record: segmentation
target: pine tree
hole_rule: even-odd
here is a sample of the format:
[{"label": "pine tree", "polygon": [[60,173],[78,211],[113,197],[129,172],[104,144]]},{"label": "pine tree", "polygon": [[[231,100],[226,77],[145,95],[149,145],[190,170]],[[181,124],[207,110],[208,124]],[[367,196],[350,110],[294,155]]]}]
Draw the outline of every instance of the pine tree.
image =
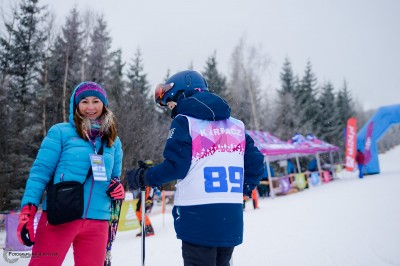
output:
[{"label": "pine tree", "polygon": [[111,58],[111,62],[106,81],[105,82],[110,101],[114,107],[113,109],[117,116],[120,114],[118,110],[122,107],[121,103],[123,99],[124,91],[125,86],[123,78],[123,69],[125,65],[122,59],[122,52],[119,48],[119,50],[115,51],[110,54]]},{"label": "pine tree", "polygon": [[[6,88],[8,85],[9,76],[10,72],[10,67],[12,56],[11,57],[12,42],[13,34],[16,22],[16,10],[12,9],[12,18],[7,22],[5,16],[3,17],[5,21],[4,22],[4,27],[5,33],[1,32],[0,41],[0,75],[1,73],[0,80],[0,88],[3,92],[6,96]],[[4,100],[3,96],[0,100]]]},{"label": "pine tree", "polygon": [[16,27],[11,31],[12,37],[8,48],[10,61],[9,70],[10,77],[9,84],[9,97],[16,103],[21,104],[23,111],[26,111],[32,96],[38,75],[41,62],[43,55],[43,50],[42,48],[45,41],[45,35],[39,28],[41,20],[41,13],[44,9],[37,5],[38,0],[22,0],[16,13]]},{"label": "pine tree", "polygon": [[273,130],[275,134],[284,140],[289,139],[297,129],[298,125],[298,120],[296,110],[296,105],[294,96],[295,86],[295,77],[294,77],[291,64],[287,57],[284,62],[280,76],[281,82],[281,88],[277,90],[278,95],[277,98],[277,103],[275,115],[275,121]]},{"label": "pine tree", "polygon": [[355,111],[353,107],[354,105],[351,95],[347,88],[347,83],[348,82],[344,81],[343,86],[339,91],[337,94],[336,101],[336,108],[338,128],[339,133],[338,138],[336,142],[339,146],[344,147],[345,145],[344,140],[344,136],[343,132],[347,125],[347,120],[351,117],[355,115]]},{"label": "pine tree", "polygon": [[11,22],[5,22],[7,36],[0,37],[1,57],[1,93],[5,96],[4,101],[6,108],[2,110],[2,123],[3,129],[2,138],[6,139],[1,150],[1,166],[0,178],[3,185],[1,189],[0,196],[3,195],[1,208],[17,208],[22,196],[20,188],[24,186],[24,182],[37,151],[40,133],[40,121],[38,117],[37,101],[35,95],[38,85],[37,81],[43,58],[43,48],[46,37],[40,28],[43,17],[44,8],[40,7],[37,0],[20,0],[17,10],[14,10]]},{"label": "pine tree", "polygon": [[318,90],[317,84],[317,80],[312,70],[312,66],[310,61],[308,60],[304,75],[300,82],[296,88],[294,94],[296,105],[296,112],[299,117],[299,132],[305,133],[314,132],[316,129],[316,119],[318,111],[318,103],[316,98]]},{"label": "pine tree", "polygon": [[74,7],[70,12],[66,19],[65,25],[62,28],[62,33],[57,38],[54,45],[54,49],[49,60],[49,84],[54,97],[49,107],[48,113],[52,113],[52,117],[49,117],[49,124],[52,124],[63,121],[67,121],[69,112],[69,98],[75,86],[82,82],[81,77],[81,68],[83,54],[82,43],[82,37],[81,22],[79,19],[79,11]]},{"label": "pine tree", "polygon": [[7,96],[7,93],[10,75],[11,53],[11,44],[12,36],[16,22],[15,10],[13,10],[12,14],[14,14],[9,22],[5,21],[4,22],[5,33],[1,32],[0,41],[0,93],[0,126],[3,130],[0,139],[0,182],[6,185],[0,186],[0,199],[2,203],[0,206],[0,211],[7,210],[7,206],[11,206],[8,197],[9,191],[8,187],[12,177],[13,169],[11,164],[9,155],[11,152],[12,146],[9,141],[14,132],[9,129],[12,121],[12,111],[7,107],[9,104],[9,100]]},{"label": "pine tree", "polygon": [[338,132],[338,118],[337,120],[335,101],[336,103],[333,85],[329,82],[322,86],[321,94],[318,99],[319,109],[318,114],[316,119],[316,123],[318,126],[318,131],[314,131],[313,133],[323,140],[329,143],[336,144]]},{"label": "pine tree", "polygon": [[44,49],[44,54],[43,63],[40,72],[40,78],[38,81],[38,87],[36,95],[40,107],[41,113],[41,122],[42,138],[46,137],[48,127],[51,126],[47,122],[47,113],[48,103],[53,95],[49,87],[49,62],[54,43],[54,26],[55,16],[53,13],[49,13],[47,23],[44,28],[44,32],[46,33],[47,38]]},{"label": "pine tree", "polygon": [[294,86],[294,75],[292,69],[291,63],[289,59],[289,58],[286,57],[283,65],[281,74],[280,75],[281,85],[282,83],[281,89],[277,91],[280,94],[293,93],[295,89]]},{"label": "pine tree", "polygon": [[104,16],[99,16],[96,21],[91,39],[90,53],[88,54],[87,63],[87,70],[86,79],[96,82],[105,86],[106,76],[107,70],[110,64],[110,58],[111,38],[107,30],[107,24],[103,17]]},{"label": "pine tree", "polygon": [[337,102],[337,108],[339,111],[340,116],[339,117],[341,123],[346,124],[348,119],[353,116],[355,112],[353,106],[354,106],[352,98],[350,93],[348,90],[346,81],[344,81],[343,86],[339,92],[338,91]]},{"label": "pine tree", "polygon": [[138,48],[136,51],[134,59],[133,57],[133,62],[130,66],[128,74],[127,73],[128,79],[128,87],[132,90],[139,91],[139,93],[143,95],[148,96],[150,91],[150,86],[147,80],[147,74],[144,73],[143,59],[142,58],[141,50]]},{"label": "pine tree", "polygon": [[153,112],[154,106],[153,102],[147,97],[150,86],[147,80],[147,75],[144,71],[140,50],[138,49],[133,60],[133,64],[131,64],[127,74],[128,78],[127,85],[127,90],[124,96],[124,100],[125,112],[121,114],[119,119],[124,126],[120,129],[120,133],[125,149],[125,154],[127,165],[132,166],[136,166],[137,160],[146,159],[145,156],[153,156],[154,152],[153,145],[154,141],[151,137],[150,130],[156,125],[152,125],[155,121]]},{"label": "pine tree", "polygon": [[225,77],[218,71],[217,66],[216,56],[216,52],[214,52],[214,54],[207,59],[205,69],[203,73],[202,73],[208,84],[208,87],[210,91],[217,94],[221,96],[225,96],[226,94],[227,87],[226,82],[226,77]]}]

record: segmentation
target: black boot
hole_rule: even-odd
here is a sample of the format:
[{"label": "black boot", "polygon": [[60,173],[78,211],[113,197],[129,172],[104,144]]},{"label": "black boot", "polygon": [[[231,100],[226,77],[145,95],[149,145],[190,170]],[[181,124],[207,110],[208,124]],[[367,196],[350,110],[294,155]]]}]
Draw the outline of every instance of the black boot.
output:
[{"label": "black boot", "polygon": [[[151,224],[150,225],[146,225],[145,227],[145,231],[146,237],[151,236],[153,236],[155,233],[153,228]],[[140,237],[141,237],[142,233],[140,232],[135,236]]]}]

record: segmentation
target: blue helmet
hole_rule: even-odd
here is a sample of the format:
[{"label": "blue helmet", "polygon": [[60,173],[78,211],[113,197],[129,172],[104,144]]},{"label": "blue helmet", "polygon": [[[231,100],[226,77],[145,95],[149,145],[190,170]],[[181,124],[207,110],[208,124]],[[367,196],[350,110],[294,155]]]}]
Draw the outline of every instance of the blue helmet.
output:
[{"label": "blue helmet", "polygon": [[203,76],[199,73],[195,71],[191,70],[186,70],[177,73],[170,77],[166,82],[166,84],[160,84],[156,86],[155,93],[155,102],[163,106],[166,106],[168,101],[174,99],[179,91],[186,91],[195,90],[204,91],[208,90],[208,86],[206,81]]}]

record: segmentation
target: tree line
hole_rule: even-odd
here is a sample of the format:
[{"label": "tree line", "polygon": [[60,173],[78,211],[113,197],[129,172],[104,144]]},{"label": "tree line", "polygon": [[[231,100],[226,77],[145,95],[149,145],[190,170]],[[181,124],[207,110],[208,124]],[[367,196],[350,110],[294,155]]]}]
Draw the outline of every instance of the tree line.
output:
[{"label": "tree line", "polygon": [[[69,109],[69,98],[76,85],[87,80],[96,82],[104,86],[108,94],[111,110],[116,114],[118,125],[118,134],[122,141],[124,150],[123,171],[135,167],[138,159],[151,159],[157,163],[163,160],[162,154],[170,123],[169,112],[156,106],[153,101],[152,92],[144,66],[143,56],[139,47],[129,62],[123,60],[121,50],[112,50],[112,38],[104,16],[90,11],[82,12],[76,8],[70,10],[61,29],[55,27],[55,15],[39,4],[39,0],[19,0],[17,5],[11,8],[8,15],[3,14],[3,25],[0,29],[0,125],[2,132],[0,139],[0,211],[18,209],[30,168],[44,136],[49,128],[56,123],[68,121]],[[216,54],[213,50],[201,71],[208,82],[210,90],[226,98],[232,109],[232,116],[242,120],[249,129],[266,130],[286,141],[296,132],[305,134],[311,132],[326,141],[344,147],[344,130],[347,119],[361,110],[356,110],[354,101],[346,83],[336,92],[331,82],[319,85],[309,61],[302,76],[293,73],[289,58],[286,58],[281,71],[281,87],[276,89],[276,96],[269,95],[262,82],[271,61],[259,48],[247,45],[241,38],[232,53],[230,63],[230,72],[227,77],[219,71]],[[171,74],[166,70],[166,78]]]}]

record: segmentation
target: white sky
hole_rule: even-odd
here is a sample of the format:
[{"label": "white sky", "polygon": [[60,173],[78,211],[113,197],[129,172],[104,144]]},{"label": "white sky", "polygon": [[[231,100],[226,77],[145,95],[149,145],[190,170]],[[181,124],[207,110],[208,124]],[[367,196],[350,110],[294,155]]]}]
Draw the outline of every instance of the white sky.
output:
[{"label": "white sky", "polygon": [[[172,74],[193,64],[195,70],[203,71],[206,59],[216,51],[219,68],[225,75],[229,76],[229,60],[234,48],[238,43],[240,38],[245,37],[247,44],[261,47],[263,52],[269,55],[272,63],[265,77],[264,89],[273,90],[279,86],[279,75],[285,56],[290,59],[295,73],[302,76],[308,59],[312,62],[313,69],[321,84],[327,81],[332,82],[336,90],[340,88],[345,78],[354,97],[367,109],[387,105],[400,103],[400,87],[399,83],[400,69],[400,0],[324,0],[201,0],[154,0],[150,1],[136,0],[74,0],[70,1],[52,0],[39,0],[39,3],[46,4],[56,13],[59,25],[63,25],[67,14],[75,4],[82,10],[89,8],[105,15],[113,41],[113,49],[121,48],[126,61],[130,60],[138,47],[142,50],[145,71],[152,85],[162,82],[169,68]],[[1,4],[10,0],[0,0]]]}]

